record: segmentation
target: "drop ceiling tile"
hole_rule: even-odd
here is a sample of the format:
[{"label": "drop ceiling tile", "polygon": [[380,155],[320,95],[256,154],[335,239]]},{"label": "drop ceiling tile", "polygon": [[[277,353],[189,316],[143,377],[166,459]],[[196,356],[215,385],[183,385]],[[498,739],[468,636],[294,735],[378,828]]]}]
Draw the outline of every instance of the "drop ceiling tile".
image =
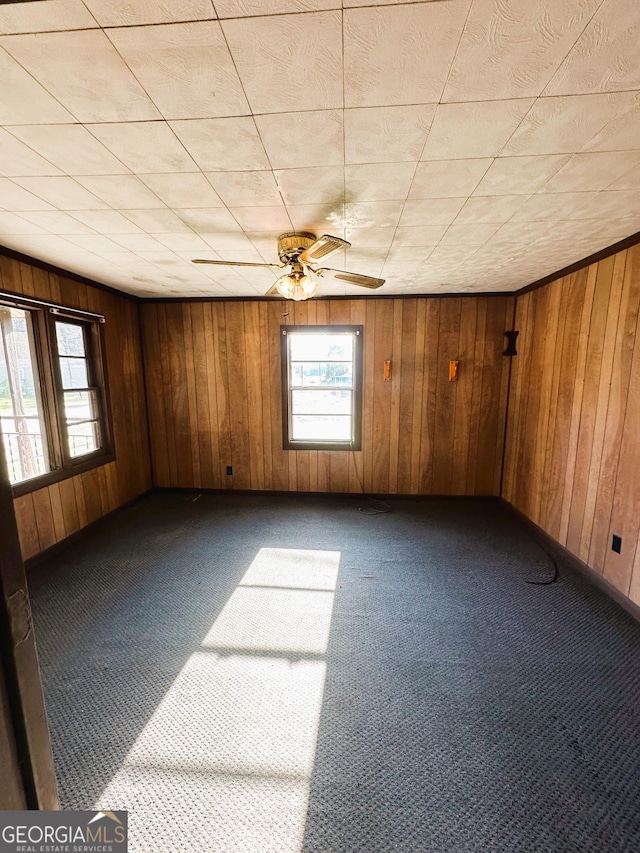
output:
[{"label": "drop ceiling tile", "polygon": [[[156,252],[161,252],[167,247],[161,242],[153,236],[147,233],[133,233],[129,234],[121,234],[113,236],[113,241],[120,246],[134,252],[143,252],[147,251]],[[177,236],[189,236],[181,234]]]},{"label": "drop ceiling tile", "polygon": [[348,241],[351,242],[353,247],[362,249],[371,248],[380,248],[385,249],[390,247],[392,243],[397,229],[395,226],[377,227],[354,227],[347,229],[346,233]]},{"label": "drop ceiling tile", "polygon": [[221,116],[244,115],[250,111],[218,21],[197,22],[140,27],[127,27],[108,30],[108,36],[161,112],[165,119],[207,118]]},{"label": "drop ceiling tile", "polygon": [[533,103],[533,98],[520,100],[492,101],[438,105],[429,135],[422,156],[422,160],[436,160],[478,158],[498,155]]},{"label": "drop ceiling tile", "polygon": [[210,247],[201,236],[192,232],[190,233],[172,233],[158,234],[154,235],[157,241],[173,251],[180,252],[199,252],[208,251]]},{"label": "drop ceiling tile", "polygon": [[346,198],[353,202],[381,201],[403,199],[407,197],[416,168],[416,162],[350,165],[345,167],[345,188]]},{"label": "drop ceiling tile", "polygon": [[569,159],[569,155],[539,155],[535,156],[509,157],[496,159],[476,188],[475,194],[482,196],[498,195],[529,194],[535,192],[543,186]]},{"label": "drop ceiling tile", "polygon": [[274,175],[271,171],[244,171],[240,172],[208,172],[206,176],[224,203],[229,207],[235,206],[242,207],[275,206],[282,203]]},{"label": "drop ceiling tile", "polygon": [[608,187],[608,189],[615,190],[640,190],[640,166],[636,166]]},{"label": "drop ceiling tile", "polygon": [[601,220],[618,219],[623,215],[627,216],[640,217],[640,195],[634,190],[605,190],[597,193],[583,193],[588,197],[582,206],[571,213],[568,218],[583,219],[597,219]]},{"label": "drop ceiling tile", "polygon": [[502,155],[572,153],[578,151],[629,103],[633,96],[632,92],[559,97],[546,97],[537,99],[529,112],[502,151]]},{"label": "drop ceiling tile", "polygon": [[450,197],[469,197],[493,162],[491,158],[479,159],[428,161],[419,162],[409,195],[409,199],[443,198]]},{"label": "drop ceiling tile", "polygon": [[0,211],[0,238],[9,235],[22,235],[45,234],[46,230],[39,226],[16,214],[8,212]]},{"label": "drop ceiling tile", "polygon": [[640,97],[636,96],[627,107],[614,118],[584,146],[584,151],[605,151],[628,150],[637,148],[640,137]]},{"label": "drop ceiling tile", "polygon": [[332,203],[343,203],[345,191],[344,167],[335,167],[320,167],[278,170],[274,173],[276,181],[286,205],[309,204],[321,202]]},{"label": "drop ceiling tile", "polygon": [[348,203],[344,205],[344,226],[348,229],[354,227],[384,227],[397,226],[404,204],[403,200],[390,200],[379,202],[370,202]]},{"label": "drop ceiling tile", "polygon": [[72,177],[49,177],[15,178],[15,182],[25,189],[43,199],[53,206],[63,210],[90,209],[100,209],[106,206],[102,201],[77,183]]},{"label": "drop ceiling tile", "polygon": [[597,152],[576,154],[543,186],[541,191],[545,193],[566,192],[571,192],[583,190],[598,190],[605,189],[612,183],[640,163],[640,151],[626,151],[622,152]]},{"label": "drop ceiling tile", "polygon": [[442,225],[428,226],[404,226],[398,227],[393,240],[394,247],[435,247],[443,237],[447,229],[447,224]]},{"label": "drop ceiling tile", "polygon": [[435,103],[439,101],[470,5],[470,0],[457,0],[457,2],[427,3],[344,10],[344,25],[345,106],[350,107],[426,103]]},{"label": "drop ceiling tile", "polygon": [[21,215],[27,220],[35,224],[48,232],[61,235],[76,234],[94,234],[95,232],[90,226],[78,220],[73,216],[67,213],[56,210],[49,211],[37,211],[25,212]]},{"label": "drop ceiling tile", "polygon": [[196,165],[166,122],[162,121],[130,122],[94,124],[90,128],[91,133],[124,164],[135,173],[176,173],[197,171]]},{"label": "drop ceiling tile", "polygon": [[640,64],[638,60],[638,44],[640,40],[640,21],[637,2],[633,0],[605,0],[579,37],[545,89],[545,94],[574,94],[592,92],[609,92],[640,88]]},{"label": "drop ceiling tile", "polygon": [[57,0],[57,2],[24,2],[0,6],[0,31],[3,35],[14,34],[72,30],[90,28],[96,28],[98,24],[81,0]]},{"label": "drop ceiling tile", "polygon": [[508,221],[515,212],[522,206],[529,196],[525,195],[508,195],[504,196],[475,196],[467,200],[456,218],[457,223],[500,223]]},{"label": "drop ceiling tile", "polygon": [[[201,234],[201,233],[237,231],[241,230],[240,226],[236,220],[226,208],[197,208],[193,209],[180,209],[179,214],[180,218],[195,232]],[[150,233],[159,233],[152,230]]]},{"label": "drop ceiling tile", "polygon": [[0,39],[0,44],[81,122],[157,119],[158,113],[152,102],[102,31],[98,30],[82,30],[70,32],[49,33],[45,36],[31,35],[8,36]]},{"label": "drop ceiling tile", "polygon": [[600,4],[603,0],[555,0],[543,3],[526,0],[474,0],[447,83],[442,100],[448,102],[504,99],[539,95]]},{"label": "drop ceiling tile", "polygon": [[320,11],[328,9],[334,9],[340,4],[333,0],[216,0],[216,10],[220,18],[253,17],[263,15],[271,15],[291,13]]},{"label": "drop ceiling tile", "polygon": [[85,224],[97,232],[108,235],[112,234],[131,233],[140,233],[141,229],[127,218],[121,213],[117,211],[105,209],[106,210],[94,210],[74,211],[72,215],[78,221]]},{"label": "drop ceiling tile", "polygon": [[531,196],[519,210],[514,214],[512,222],[529,221],[538,221],[549,222],[565,220],[580,213],[586,204],[594,199],[598,193],[592,192],[574,192],[568,193],[538,194]]},{"label": "drop ceiling tile", "polygon": [[15,176],[51,176],[61,174],[60,170],[47,160],[35,152],[8,132],[0,128],[0,174],[8,177]]},{"label": "drop ceiling tile", "polygon": [[281,233],[291,230],[291,220],[286,208],[282,204],[270,206],[243,206],[230,208],[230,212],[243,230],[256,232],[263,231],[269,232],[277,230]]},{"label": "drop ceiling tile", "polygon": [[74,118],[61,104],[5,51],[0,46],[0,79],[2,83],[0,90],[0,124],[8,125],[32,123],[45,124],[52,122],[74,122]]},{"label": "drop ceiling tile", "polygon": [[188,233],[189,229],[183,220],[182,211],[179,216],[173,211],[163,208],[157,208],[153,209],[145,208],[143,209],[129,209],[124,211],[125,215],[129,219],[145,232],[149,234],[170,233]]},{"label": "drop ceiling tile", "polygon": [[440,245],[453,245],[464,248],[474,246],[479,246],[484,244],[493,236],[500,226],[499,223],[460,223],[456,221],[449,228],[441,240]]},{"label": "drop ceiling tile", "polygon": [[305,112],[294,112],[258,115],[254,118],[272,169],[322,166],[342,165],[344,161],[343,114],[341,110],[320,110]]},{"label": "drop ceiling tile", "polygon": [[86,175],[127,174],[130,170],[111,153],[82,126],[78,124],[48,125],[45,131],[41,125],[12,126],[9,131],[68,175]]},{"label": "drop ceiling tile", "polygon": [[140,179],[170,208],[213,207],[224,207],[224,204],[204,175],[199,172],[194,173],[168,174],[156,174],[140,175]]},{"label": "drop ceiling tile", "polygon": [[171,127],[200,168],[205,171],[244,170],[263,170],[271,168],[252,116],[239,117],[177,121],[171,122]]},{"label": "drop ceiling tile", "polygon": [[340,11],[323,12],[238,19],[223,21],[222,26],[253,113],[272,113],[315,109],[319,110],[343,107],[342,58],[342,19]]},{"label": "drop ceiling tile", "polygon": [[258,251],[264,261],[268,263],[280,263],[277,252],[277,241],[281,231],[269,232],[249,232],[244,235]]},{"label": "drop ceiling tile", "polygon": [[168,2],[159,3],[154,0],[137,0],[133,2],[129,0],[85,0],[85,4],[93,14],[100,25],[104,27],[113,27],[201,20],[208,20],[215,17],[211,0],[172,0]]},{"label": "drop ceiling tile", "polygon": [[158,208],[160,204],[156,196],[134,175],[109,175],[107,176],[78,176],[78,182],[105,202],[107,206],[117,209],[131,209]]},{"label": "drop ceiling tile", "polygon": [[118,251],[120,246],[104,235],[92,234],[73,234],[66,237],[67,240],[87,251],[101,253]]},{"label": "drop ceiling tile", "polygon": [[436,107],[433,103],[415,106],[402,106],[359,109],[350,109],[345,111],[345,156],[347,164],[378,164],[384,162],[418,161],[422,155]]},{"label": "drop ceiling tile", "polygon": [[408,200],[405,204],[400,221],[400,226],[448,225],[452,223],[466,199],[460,198],[442,198],[440,199]]}]

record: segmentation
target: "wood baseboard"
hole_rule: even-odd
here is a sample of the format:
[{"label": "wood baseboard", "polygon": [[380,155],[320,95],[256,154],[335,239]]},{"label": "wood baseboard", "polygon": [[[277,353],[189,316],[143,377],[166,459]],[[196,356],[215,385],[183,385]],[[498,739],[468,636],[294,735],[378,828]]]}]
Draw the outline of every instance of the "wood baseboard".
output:
[{"label": "wood baseboard", "polygon": [[592,568],[540,527],[504,498],[500,498],[501,502],[511,510],[518,519],[527,527],[546,549],[550,550],[561,560],[585,576],[601,590],[611,598],[634,618],[640,622],[640,607],[632,601]]}]

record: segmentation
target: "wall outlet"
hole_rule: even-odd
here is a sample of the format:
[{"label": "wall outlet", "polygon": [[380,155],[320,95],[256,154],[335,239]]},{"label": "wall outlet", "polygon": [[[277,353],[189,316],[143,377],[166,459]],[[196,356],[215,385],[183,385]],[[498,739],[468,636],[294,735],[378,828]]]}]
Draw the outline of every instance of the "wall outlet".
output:
[{"label": "wall outlet", "polygon": [[612,543],[611,547],[614,552],[621,553],[621,548],[622,540],[620,536],[614,534],[612,537]]},{"label": "wall outlet", "polygon": [[226,469],[226,474],[228,475],[232,475],[233,473],[232,466],[227,466]]}]

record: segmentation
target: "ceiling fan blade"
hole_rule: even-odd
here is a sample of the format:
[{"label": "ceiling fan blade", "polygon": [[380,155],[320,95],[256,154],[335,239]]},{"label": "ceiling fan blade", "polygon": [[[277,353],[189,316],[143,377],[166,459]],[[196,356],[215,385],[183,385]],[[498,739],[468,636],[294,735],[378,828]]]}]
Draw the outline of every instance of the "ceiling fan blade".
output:
[{"label": "ceiling fan blade", "polygon": [[299,255],[299,260],[305,263],[316,263],[340,250],[349,248],[352,245],[347,241],[340,238],[329,235],[324,235],[319,238],[303,252]]},{"label": "ceiling fan blade", "polygon": [[380,287],[385,283],[385,279],[376,278],[364,275],[343,271],[324,268],[313,271],[322,277],[332,278],[338,280],[345,281],[352,284],[372,289],[376,289]]},{"label": "ceiling fan blade", "polygon": [[256,267],[275,269],[281,269],[280,265],[275,264],[242,262],[230,261],[225,261],[202,259],[193,259],[191,263],[202,264],[222,265],[231,266]]},{"label": "ceiling fan blade", "polygon": [[267,290],[265,294],[265,296],[281,296],[281,295],[277,289],[276,285],[275,284]]}]

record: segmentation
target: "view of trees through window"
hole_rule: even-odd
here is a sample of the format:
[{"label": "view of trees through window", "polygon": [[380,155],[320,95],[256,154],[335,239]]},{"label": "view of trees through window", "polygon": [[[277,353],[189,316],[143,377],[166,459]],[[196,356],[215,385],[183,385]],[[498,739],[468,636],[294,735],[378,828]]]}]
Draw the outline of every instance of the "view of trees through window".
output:
[{"label": "view of trees through window", "polygon": [[31,324],[32,320],[29,312],[19,309],[0,306],[0,421],[4,450],[9,472],[10,481],[14,483],[33,478],[47,472],[49,467],[46,437],[38,391],[38,379]]}]

